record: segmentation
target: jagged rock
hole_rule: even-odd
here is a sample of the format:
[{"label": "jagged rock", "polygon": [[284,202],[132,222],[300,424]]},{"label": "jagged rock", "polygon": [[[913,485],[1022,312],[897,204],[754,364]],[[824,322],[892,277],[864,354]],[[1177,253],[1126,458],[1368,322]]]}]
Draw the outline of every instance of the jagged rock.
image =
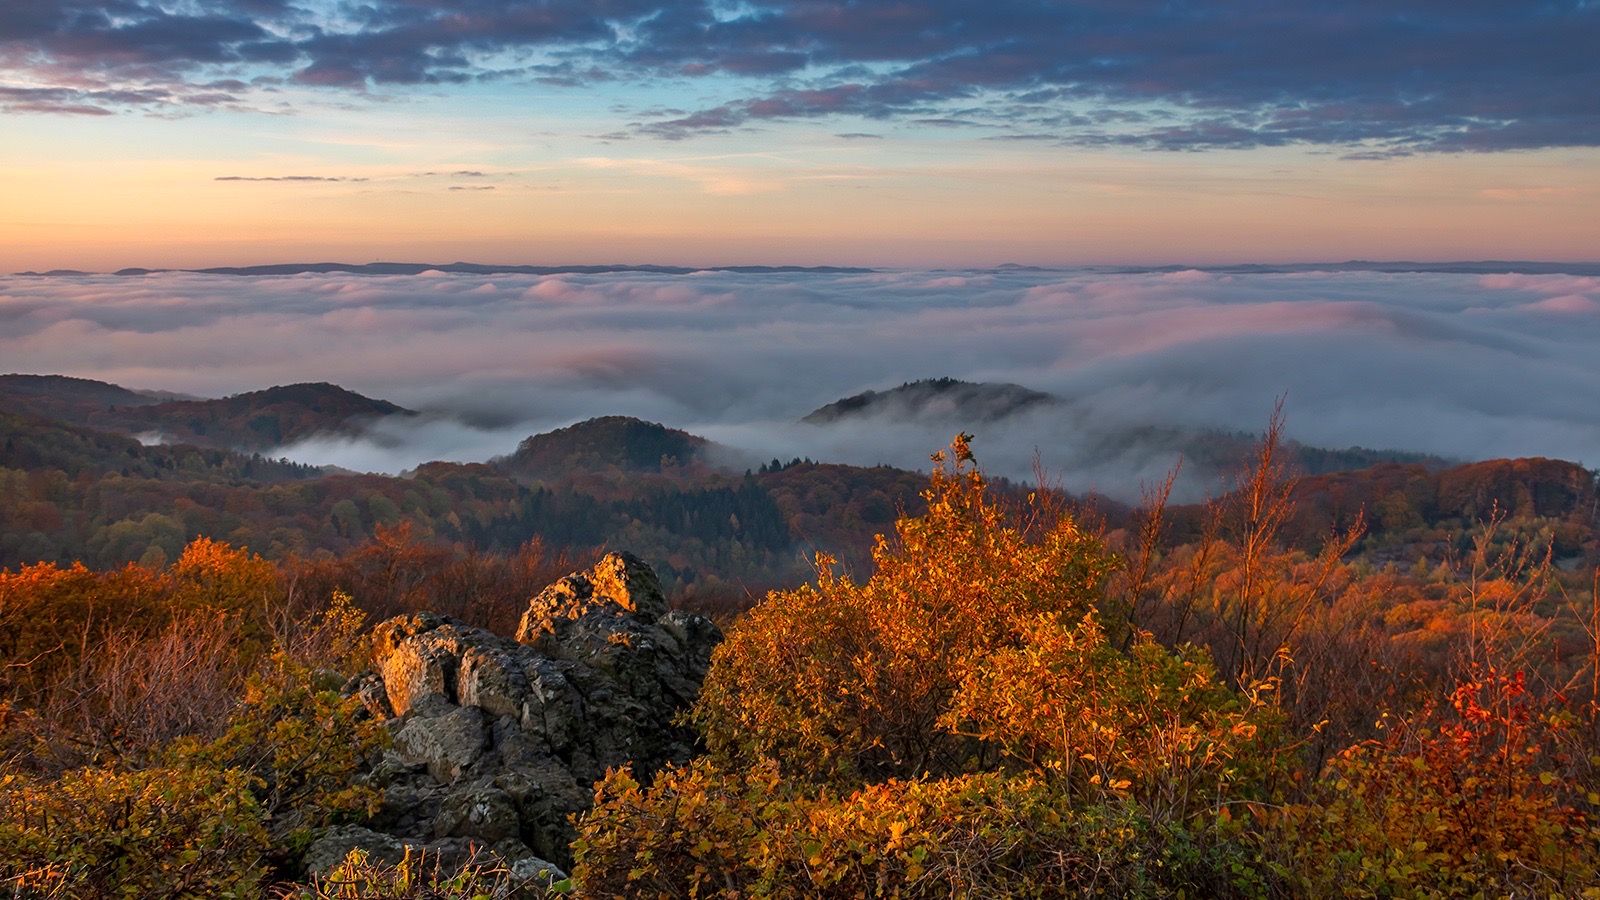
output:
[{"label": "jagged rock", "polygon": [[388,720],[396,714],[389,702],[383,678],[375,673],[368,672],[355,678],[345,688],[345,694],[357,697],[369,714],[381,720]]},{"label": "jagged rock", "polygon": [[477,706],[492,716],[518,716],[527,697],[529,686],[527,677],[521,670],[512,654],[491,646],[475,645],[466,648],[460,658],[458,681],[459,702],[464,705]]},{"label": "jagged rock", "polygon": [[490,843],[519,836],[520,830],[518,811],[510,796],[499,788],[483,785],[472,785],[445,795],[434,822],[434,830],[437,837],[461,837],[478,838]]},{"label": "jagged rock", "polygon": [[407,718],[394,736],[394,744],[402,759],[411,763],[422,763],[436,780],[447,784],[455,782],[470,765],[490,746],[483,710],[474,706],[453,706],[436,702],[416,708],[419,713],[432,712]]},{"label": "jagged rock", "polygon": [[406,845],[393,836],[358,826],[340,826],[327,829],[312,843],[306,854],[305,862],[309,873],[317,877],[324,877],[346,859],[352,850],[363,850],[370,862],[391,866],[399,864],[405,857]]},{"label": "jagged rock", "polygon": [[508,866],[567,864],[574,835],[570,817],[592,803],[592,785],[611,767],[632,765],[646,777],[668,762],[689,759],[694,737],[674,717],[696,699],[721,631],[704,617],[668,610],[657,579],[648,566],[630,554],[614,552],[591,569],[562,578],[530,600],[514,641],[432,612],[398,617],[374,629],[374,673],[347,686],[376,716],[392,712],[395,748],[369,777],[383,790],[384,804],[372,824],[402,842],[454,860],[452,853],[487,849]]},{"label": "jagged rock", "polygon": [[[484,630],[429,612],[399,617],[380,624],[374,630],[374,655],[389,704],[398,716],[425,698],[437,694],[452,702],[458,702],[461,688],[461,667],[469,649],[488,659],[473,658],[469,666],[491,666],[496,652],[503,654],[515,648],[515,644]],[[476,677],[468,686],[475,690],[478,686]]]},{"label": "jagged rock", "polygon": [[666,603],[657,578],[648,565],[631,553],[609,553],[589,572],[566,576],[548,587],[531,601],[520,622],[516,637],[519,643],[535,645],[539,649],[559,645],[564,632],[574,623],[596,616],[606,618],[626,616],[642,623],[654,623],[667,613]]},{"label": "jagged rock", "polygon": [[529,887],[538,889],[549,888],[568,877],[567,873],[546,860],[536,857],[526,857],[509,864],[512,876]]},{"label": "jagged rock", "polygon": [[495,777],[494,785],[502,790],[514,803],[519,821],[522,825],[522,837],[535,853],[546,858],[566,858],[569,852],[566,846],[572,839],[571,828],[567,818],[571,811],[584,809],[591,800],[592,789],[578,784],[571,771],[550,759],[517,766],[508,766]]}]

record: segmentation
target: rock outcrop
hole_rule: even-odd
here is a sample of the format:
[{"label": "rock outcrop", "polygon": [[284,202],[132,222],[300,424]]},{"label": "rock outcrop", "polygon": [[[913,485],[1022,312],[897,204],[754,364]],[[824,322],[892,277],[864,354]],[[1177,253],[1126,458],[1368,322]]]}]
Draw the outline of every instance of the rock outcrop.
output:
[{"label": "rock outcrop", "polygon": [[589,571],[566,576],[531,600],[514,641],[432,612],[400,617],[378,625],[374,635],[374,671],[352,682],[349,689],[375,714],[389,721],[395,743],[370,777],[384,793],[383,808],[366,829],[333,829],[312,851],[314,867],[358,845],[379,857],[408,846],[452,861],[486,851],[516,871],[568,865],[574,831],[568,819],[592,802],[592,786],[609,768],[631,764],[643,774],[692,755],[693,733],[673,723],[676,715],[695,701],[721,631],[705,617],[668,610],[657,579],[646,564],[628,553],[612,553]]}]

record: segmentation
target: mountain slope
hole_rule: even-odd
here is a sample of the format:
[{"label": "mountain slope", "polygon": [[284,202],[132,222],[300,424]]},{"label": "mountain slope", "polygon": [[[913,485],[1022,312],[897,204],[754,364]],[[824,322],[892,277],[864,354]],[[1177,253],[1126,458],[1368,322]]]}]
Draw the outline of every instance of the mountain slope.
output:
[{"label": "mountain slope", "polygon": [[133,436],[157,435],[164,443],[188,443],[204,447],[250,452],[271,450],[319,433],[357,434],[366,423],[385,416],[415,414],[395,404],[370,398],[328,383],[306,383],[278,386],[219,399],[194,399],[172,394],[136,391],[105,382],[54,375],[0,375],[0,411]]},{"label": "mountain slope", "polygon": [[625,416],[607,416],[587,420],[561,429],[532,436],[524,440],[513,454],[496,461],[499,468],[515,474],[546,479],[584,471],[661,472],[665,466],[684,465],[696,460],[711,443],[707,440],[683,431]]},{"label": "mountain slope", "polygon": [[177,400],[129,409],[119,408],[104,415],[99,424],[131,433],[158,433],[165,441],[248,450],[269,450],[321,433],[357,434],[365,422],[386,416],[415,414],[411,411],[386,401],[373,399],[327,383],[301,383],[248,392],[216,400]]},{"label": "mountain slope", "polygon": [[135,407],[152,405],[173,399],[172,395],[134,391],[114,384],[88,379],[57,375],[0,374],[0,411],[59,420],[75,424],[86,424],[91,415],[116,407]]},{"label": "mountain slope", "polygon": [[808,424],[825,425],[847,420],[883,417],[902,420],[921,419],[944,419],[962,422],[992,422],[1023,412],[1062,403],[1059,397],[1008,383],[969,382],[951,378],[934,378],[905,383],[896,388],[883,391],[871,390],[830,403],[806,415],[801,421]]}]

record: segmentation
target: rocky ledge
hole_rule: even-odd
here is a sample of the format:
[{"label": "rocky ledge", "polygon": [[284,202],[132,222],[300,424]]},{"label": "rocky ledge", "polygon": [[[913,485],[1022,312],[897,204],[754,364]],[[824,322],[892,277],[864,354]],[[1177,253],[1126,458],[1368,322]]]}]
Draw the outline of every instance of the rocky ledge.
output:
[{"label": "rocky ledge", "polygon": [[397,861],[409,848],[453,865],[474,856],[491,859],[524,877],[561,878],[575,833],[568,817],[589,808],[593,785],[611,767],[630,765],[646,776],[668,763],[688,760],[694,733],[673,723],[675,716],[694,702],[722,632],[702,616],[668,610],[656,576],[645,563],[628,553],[611,553],[590,570],[560,579],[531,600],[513,640],[431,612],[399,617],[380,624],[374,632],[374,669],[349,685],[372,713],[387,720],[395,741],[369,778],[383,793],[383,807],[367,828],[330,829],[312,848],[307,861],[313,872],[326,872],[353,848],[365,849],[373,860]]}]

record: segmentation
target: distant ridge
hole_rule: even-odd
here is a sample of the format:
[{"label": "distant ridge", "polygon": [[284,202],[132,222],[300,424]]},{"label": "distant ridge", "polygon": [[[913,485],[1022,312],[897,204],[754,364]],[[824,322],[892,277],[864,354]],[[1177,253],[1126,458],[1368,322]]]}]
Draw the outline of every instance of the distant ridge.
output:
[{"label": "distant ridge", "polygon": [[1086,267],[1091,270],[1107,274],[1154,274],[1187,271],[1198,271],[1216,274],[1293,274],[1361,272],[1404,274],[1530,274],[1534,275],[1555,274],[1582,276],[1600,276],[1600,263],[1521,261],[1468,261],[1428,263],[1424,262],[1351,260],[1342,262],[1268,264],[1188,265],[1105,267]]},{"label": "distant ridge", "polygon": [[317,434],[357,435],[371,422],[387,416],[414,416],[415,412],[386,401],[369,398],[329,383],[305,383],[276,386],[219,399],[200,399],[169,393],[130,390],[110,383],[58,375],[0,374],[0,412],[33,416],[130,435],[159,434],[163,441],[247,452],[268,450]]},{"label": "distant ridge", "polygon": [[[304,274],[413,275],[434,271],[455,274],[528,274],[532,275],[640,273],[682,275],[704,272],[728,272],[750,274],[770,274],[793,273],[834,274],[869,273],[875,269],[828,266],[723,266],[695,267],[640,264],[540,266],[528,265],[501,265],[458,262],[445,264],[382,262],[359,264],[325,262],[321,263],[297,263],[236,267],[217,267],[198,269],[164,269],[126,268],[113,273],[122,276],[135,276],[171,272],[241,276],[274,276]],[[84,273],[48,272],[44,276]],[[18,273],[24,275],[39,273]]]},{"label": "distant ridge", "polygon": [[79,425],[88,424],[96,414],[118,407],[146,407],[177,399],[183,399],[181,395],[150,391],[136,391],[102,381],[59,375],[14,374],[0,375],[0,411],[64,421]]},{"label": "distant ridge", "polygon": [[[460,261],[446,264],[383,262],[360,264],[325,262],[189,269],[128,267],[112,273],[121,276],[138,276],[170,272],[242,276],[267,276],[308,274],[416,275],[432,271],[456,274],[528,274],[532,275],[636,273],[678,275],[712,272],[751,274],[867,274],[883,270],[869,267],[775,265],[681,266],[646,264],[565,265],[549,266],[480,264]],[[1196,270],[1216,274],[1284,274],[1362,272],[1405,274],[1558,274],[1580,276],[1600,276],[1600,262],[1501,261],[1497,260],[1438,262],[1348,260],[1343,262],[1264,263],[1140,266],[1107,265],[1039,266],[1008,263],[992,267],[960,267],[933,271],[981,271],[1004,273],[1082,272],[1100,274],[1160,274]],[[12,273],[19,277],[76,277],[103,274],[69,269]]]}]

